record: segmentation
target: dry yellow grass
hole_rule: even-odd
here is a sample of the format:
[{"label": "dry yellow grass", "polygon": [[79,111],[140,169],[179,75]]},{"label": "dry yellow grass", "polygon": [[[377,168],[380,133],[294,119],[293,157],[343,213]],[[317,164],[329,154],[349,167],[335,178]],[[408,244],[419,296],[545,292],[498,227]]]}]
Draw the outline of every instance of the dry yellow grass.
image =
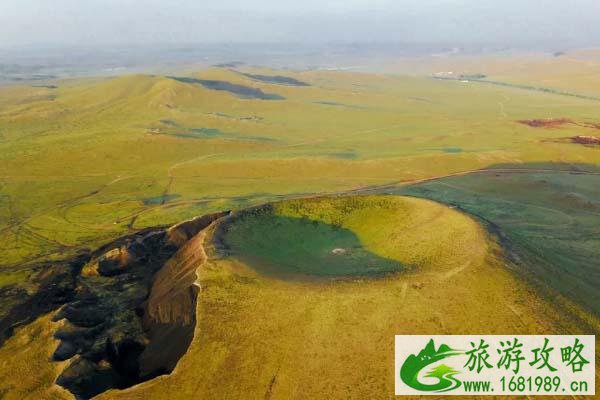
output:
[{"label": "dry yellow grass", "polygon": [[52,313],[41,317],[32,323],[16,331],[14,336],[9,339],[0,349],[0,397],[4,400],[31,400],[46,399],[59,400],[72,399],[73,397],[70,393],[54,383],[55,379],[66,363],[59,363],[51,362],[51,356],[59,342],[52,337],[58,324],[52,321]]}]

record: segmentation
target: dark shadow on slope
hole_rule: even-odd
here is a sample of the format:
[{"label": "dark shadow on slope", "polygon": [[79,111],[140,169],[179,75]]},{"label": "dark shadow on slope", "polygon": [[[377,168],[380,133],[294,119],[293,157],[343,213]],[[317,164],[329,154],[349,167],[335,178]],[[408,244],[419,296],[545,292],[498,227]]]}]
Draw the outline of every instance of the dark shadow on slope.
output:
[{"label": "dark shadow on slope", "polygon": [[170,76],[169,78],[183,83],[192,84],[198,84],[208,89],[220,91],[225,91],[233,94],[241,98],[248,99],[273,100],[284,100],[285,98],[281,95],[264,92],[260,89],[232,83],[227,81],[211,80],[207,80],[188,77],[178,77]]},{"label": "dark shadow on slope", "polygon": [[313,104],[315,104],[327,106],[344,108],[353,109],[359,109],[363,110],[368,108],[368,107],[360,105],[346,104],[330,101],[314,101]]},{"label": "dark shadow on slope", "polygon": [[266,75],[246,73],[238,72],[244,76],[259,81],[272,84],[284,85],[289,86],[306,87],[311,86],[307,83],[290,77],[278,75]]},{"label": "dark shadow on slope", "polygon": [[233,141],[258,142],[277,142],[278,140],[270,137],[262,136],[245,135],[237,132],[223,131],[217,128],[208,128],[204,127],[196,128],[191,128],[180,125],[175,120],[160,120],[160,127],[150,127],[148,130],[151,135],[166,135],[184,139],[196,139],[203,140],[216,138]]},{"label": "dark shadow on slope", "polygon": [[[28,287],[20,284],[10,285],[0,288],[0,300],[2,308],[2,316],[0,320],[0,347],[11,336],[16,328],[29,324],[39,317],[53,311],[74,298],[74,291],[76,284],[76,278],[79,274],[83,266],[90,258],[89,251],[83,250],[68,260],[40,263],[27,267],[36,272],[33,278],[27,282]],[[30,288],[35,287],[35,291]]]},{"label": "dark shadow on slope", "polygon": [[217,234],[217,243],[228,254],[243,261],[260,273],[286,279],[301,279],[305,277],[339,278],[350,277],[376,277],[404,270],[408,267],[396,261],[376,255],[364,247],[355,233],[343,227],[305,218],[297,218],[274,215],[272,207],[267,205],[241,212],[226,224],[222,224],[221,229]]}]

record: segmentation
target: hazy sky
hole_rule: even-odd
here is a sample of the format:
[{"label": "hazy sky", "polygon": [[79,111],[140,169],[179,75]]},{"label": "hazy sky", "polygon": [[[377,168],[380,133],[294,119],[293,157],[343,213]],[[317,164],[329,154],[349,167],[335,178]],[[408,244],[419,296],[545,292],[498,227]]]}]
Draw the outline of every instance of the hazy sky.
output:
[{"label": "hazy sky", "polygon": [[439,42],[459,45],[472,43],[511,44],[562,43],[589,46],[600,45],[600,0],[258,0],[252,1],[232,0],[0,0],[0,47],[31,45],[194,43],[215,42],[366,41]]}]

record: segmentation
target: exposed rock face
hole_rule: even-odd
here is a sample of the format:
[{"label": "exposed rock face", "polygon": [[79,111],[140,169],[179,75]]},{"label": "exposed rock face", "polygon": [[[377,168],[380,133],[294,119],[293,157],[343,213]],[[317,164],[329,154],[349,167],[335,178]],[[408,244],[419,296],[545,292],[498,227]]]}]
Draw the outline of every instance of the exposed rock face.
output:
[{"label": "exposed rock face", "polygon": [[167,243],[172,246],[180,247],[197,234],[217,219],[221,218],[229,214],[229,212],[223,212],[221,213],[213,214],[197,217],[191,220],[180,223],[171,227],[166,231]]},{"label": "exposed rock face", "polygon": [[163,240],[165,234],[165,230],[156,230],[152,231],[145,231],[133,237],[129,237],[122,239],[123,243],[119,246],[111,249],[102,254],[84,267],[83,274],[87,276],[97,275],[106,276],[115,276],[125,272],[141,263],[146,263],[153,251],[160,247],[159,242]]},{"label": "exposed rock face", "polygon": [[166,229],[149,229],[117,240],[93,253],[76,280],[73,298],[57,312],[56,320],[65,319],[66,323],[55,335],[61,342],[52,357],[57,361],[72,360],[57,380],[58,384],[68,389],[79,398],[89,398],[111,388],[124,388],[172,370],[191,342],[195,325],[195,306],[198,289],[194,285],[196,278],[195,271],[204,259],[201,243],[201,231],[215,221],[229,213],[218,213],[197,218]]},{"label": "exposed rock face", "polygon": [[116,275],[123,271],[128,264],[131,264],[132,258],[129,254],[126,247],[122,247],[115,249],[111,250],[99,258],[97,265],[97,269],[99,273],[105,276],[109,276]]},{"label": "exposed rock face", "polygon": [[196,322],[196,299],[200,288],[195,285],[196,277],[196,268],[206,260],[206,255],[203,249],[204,231],[184,244],[156,275],[146,306],[146,311],[143,317],[143,325],[149,336],[150,342],[140,356],[140,375],[145,376],[153,375],[153,371],[164,369],[169,371],[173,370],[180,358],[184,355],[192,340]]}]

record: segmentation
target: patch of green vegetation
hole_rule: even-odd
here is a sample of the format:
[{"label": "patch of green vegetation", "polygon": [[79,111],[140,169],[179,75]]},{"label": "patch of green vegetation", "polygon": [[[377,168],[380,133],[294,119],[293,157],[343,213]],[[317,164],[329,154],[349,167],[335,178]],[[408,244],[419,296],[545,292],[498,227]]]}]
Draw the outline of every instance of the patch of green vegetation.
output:
[{"label": "patch of green vegetation", "polygon": [[358,158],[358,154],[356,152],[350,151],[346,151],[348,152],[337,152],[328,154],[329,156],[337,158],[346,159],[350,160]]},{"label": "patch of green vegetation", "polygon": [[273,138],[262,136],[246,136],[238,135],[236,136],[232,136],[231,139],[239,140],[244,141],[248,141],[267,142],[277,142],[277,140]]},{"label": "patch of green vegetation", "polygon": [[163,119],[159,121],[161,124],[172,127],[177,127],[178,125],[176,121],[168,119]]},{"label": "patch of green vegetation", "polygon": [[167,194],[167,195],[152,197],[143,199],[144,206],[145,205],[155,205],[164,204],[181,197],[181,195],[177,194]]},{"label": "patch of green vegetation", "polygon": [[395,196],[346,196],[340,197],[288,200],[241,212],[227,224],[222,235],[226,247],[232,252],[232,256],[241,260],[261,273],[284,277],[302,275],[329,277],[358,276],[379,276],[412,268],[428,268],[438,262],[444,262],[447,267],[463,265],[485,249],[472,250],[469,243],[481,243],[481,238],[473,227],[473,222],[461,214],[441,205],[418,199]]},{"label": "patch of green vegetation", "polygon": [[186,132],[176,132],[171,134],[174,136],[186,138],[209,138],[226,135],[221,130],[213,128],[193,128]]},{"label": "patch of green vegetation", "polygon": [[600,236],[597,231],[600,224],[600,176],[596,174],[557,173],[479,173],[456,177],[449,177],[402,188],[393,192],[430,199],[455,206],[486,221],[493,230],[499,231],[505,245],[525,274],[552,287],[561,293],[585,306],[596,314],[600,314],[600,275],[597,262],[600,258]]},{"label": "patch of green vegetation", "polygon": [[444,147],[442,150],[443,152],[448,153],[460,153],[464,150],[462,148],[458,147]]},{"label": "patch of green vegetation", "polygon": [[[406,268],[397,261],[378,256],[367,249],[353,231],[345,227],[345,220],[353,214],[365,210],[369,205],[360,201],[356,203],[333,201],[334,208],[320,207],[303,207],[301,203],[286,203],[263,207],[242,213],[230,226],[225,237],[225,242],[234,253],[262,273],[277,275],[352,276],[375,276],[402,270]],[[384,204],[371,204],[380,212],[385,212]]]}]

